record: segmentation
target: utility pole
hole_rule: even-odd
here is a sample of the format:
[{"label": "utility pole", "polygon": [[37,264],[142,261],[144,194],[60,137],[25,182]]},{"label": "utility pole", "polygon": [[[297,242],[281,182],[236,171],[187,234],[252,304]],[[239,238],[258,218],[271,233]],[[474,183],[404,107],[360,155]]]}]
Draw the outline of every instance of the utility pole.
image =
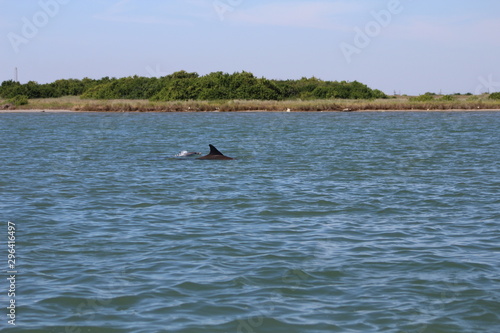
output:
[{"label": "utility pole", "polygon": [[15,67],[14,76],[14,80],[15,82],[19,82],[18,79],[18,69],[19,68]]}]

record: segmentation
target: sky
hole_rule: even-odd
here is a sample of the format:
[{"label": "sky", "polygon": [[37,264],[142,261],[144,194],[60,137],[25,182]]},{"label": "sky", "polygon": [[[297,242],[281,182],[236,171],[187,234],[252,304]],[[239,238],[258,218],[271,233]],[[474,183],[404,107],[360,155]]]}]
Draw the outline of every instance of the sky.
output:
[{"label": "sky", "polygon": [[479,93],[500,91],[500,1],[492,0],[248,0],[0,0],[0,82],[13,79],[17,67],[19,81],[53,82],[58,79],[140,76],[164,76],[180,70],[205,74],[217,71],[230,73],[244,71],[271,79],[297,79],[313,76],[323,80],[358,81],[389,94],[416,95],[431,92],[446,94],[459,93]]}]

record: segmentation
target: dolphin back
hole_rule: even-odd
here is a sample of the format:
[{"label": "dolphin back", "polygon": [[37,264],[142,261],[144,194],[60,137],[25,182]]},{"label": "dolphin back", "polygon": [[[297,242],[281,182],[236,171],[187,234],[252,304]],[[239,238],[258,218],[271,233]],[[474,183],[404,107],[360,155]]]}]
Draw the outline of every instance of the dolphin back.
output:
[{"label": "dolphin back", "polygon": [[202,157],[197,158],[199,159],[204,160],[233,160],[233,158],[223,155],[216,147],[210,144],[209,145],[210,149],[210,153],[209,154]]}]

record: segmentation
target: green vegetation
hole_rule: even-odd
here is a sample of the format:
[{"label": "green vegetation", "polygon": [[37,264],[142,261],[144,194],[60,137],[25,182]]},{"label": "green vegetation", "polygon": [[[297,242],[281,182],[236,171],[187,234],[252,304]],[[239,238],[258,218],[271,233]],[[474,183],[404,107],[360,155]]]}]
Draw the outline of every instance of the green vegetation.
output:
[{"label": "green vegetation", "polygon": [[28,96],[22,95],[17,95],[7,100],[7,103],[13,104],[15,106],[27,105],[29,101],[29,100]]},{"label": "green vegetation", "polygon": [[438,99],[441,101],[454,101],[456,99],[455,96],[451,95],[445,95],[440,98]]},{"label": "green vegetation", "polygon": [[351,82],[325,81],[315,78],[303,78],[299,80],[271,80],[264,78],[257,78],[252,73],[244,72],[230,74],[221,72],[216,72],[201,76],[196,73],[191,73],[180,71],[160,78],[149,78],[136,76],[117,79],[107,77],[97,80],[86,78],[82,80],[71,79],[67,80],[58,80],[52,83],[44,84],[39,84],[33,81],[23,84],[12,81],[4,81],[0,87],[0,96],[4,98],[11,98],[18,95],[24,95],[31,99],[38,98],[54,98],[66,96],[79,96],[83,99],[146,99],[152,101],[213,100],[280,100],[301,99],[305,100],[324,99],[382,99],[388,97],[379,90],[374,90],[357,81]]},{"label": "green vegetation", "polygon": [[490,94],[489,98],[495,100],[500,100],[500,92],[498,92]]},{"label": "green vegetation", "polygon": [[446,102],[450,102],[455,101],[457,96],[460,96],[460,94],[448,95],[444,95],[438,98],[437,99],[437,94],[428,92],[424,94],[419,96],[411,97],[410,96],[409,101],[414,102],[428,102],[436,100],[439,101]]},{"label": "green vegetation", "polygon": [[467,94],[439,95],[429,92],[419,96],[411,97],[405,95],[389,97],[379,90],[372,89],[359,82],[333,81],[324,81],[313,77],[296,80],[273,80],[255,77],[252,73],[240,72],[231,74],[220,72],[215,72],[202,76],[184,71],[180,71],[160,78],[150,78],[134,76],[119,79],[106,77],[98,80],[86,78],[79,80],[75,79],[61,80],[46,84],[41,84],[31,81],[25,84],[12,81],[4,81],[0,86],[0,109],[64,110],[85,111],[165,112],[204,111],[325,111],[402,110],[461,110],[500,109],[500,93],[477,95]]},{"label": "green vegetation", "polygon": [[424,94],[419,96],[414,97],[410,97],[410,99],[409,100],[413,102],[425,102],[432,101],[436,98],[435,97],[436,94],[428,92]]},{"label": "green vegetation", "polygon": [[109,80],[109,78],[105,78],[98,81],[86,78],[82,80],[71,79],[67,80],[58,80],[52,83],[46,84],[38,84],[37,82],[31,81],[25,84],[21,84],[11,80],[2,82],[0,86],[0,96],[4,98],[12,98],[19,95],[24,95],[31,99],[36,98],[53,98],[65,96],[78,96],[91,87],[103,81]]}]

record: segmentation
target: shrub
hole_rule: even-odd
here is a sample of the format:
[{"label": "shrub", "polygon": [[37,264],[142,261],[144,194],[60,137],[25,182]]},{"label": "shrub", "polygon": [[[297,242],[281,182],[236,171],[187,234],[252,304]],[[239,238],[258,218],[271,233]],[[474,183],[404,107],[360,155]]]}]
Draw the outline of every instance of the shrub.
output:
[{"label": "shrub", "polygon": [[455,99],[456,98],[452,95],[445,95],[443,96],[438,100],[443,101],[454,101]]},{"label": "shrub", "polygon": [[492,99],[496,100],[500,100],[500,92],[498,92],[490,94],[489,98]]},{"label": "shrub", "polygon": [[106,77],[97,80],[86,78],[82,80],[72,79],[58,80],[52,83],[42,84],[33,81],[23,84],[12,81],[4,81],[0,86],[0,96],[4,98],[12,98],[22,94],[30,99],[37,98],[55,98],[63,96],[79,96],[83,99],[149,99],[153,101],[196,100],[219,100],[234,99],[257,100],[310,99],[365,99],[388,98],[382,91],[370,88],[364,84],[356,81],[351,82],[343,81],[324,81],[314,77],[297,80],[272,80],[264,78],[259,78],[248,72],[238,72],[231,74],[220,72],[211,73],[204,76],[184,71],[180,71],[160,78],[151,78],[134,76],[119,79]]},{"label": "shrub", "polygon": [[409,99],[410,101],[419,102],[425,102],[434,100],[434,98],[435,94],[431,93],[425,93],[425,94],[418,96],[414,97],[410,97]]},{"label": "shrub", "polygon": [[153,96],[149,99],[152,101],[165,101],[188,100],[193,100],[197,99],[200,92],[200,89],[196,86],[195,82],[196,78],[183,78],[179,79],[172,79],[167,82],[166,86]]},{"label": "shrub", "polygon": [[8,99],[7,102],[16,106],[27,105],[29,101],[29,100],[28,96],[24,95],[17,95],[12,98]]}]

